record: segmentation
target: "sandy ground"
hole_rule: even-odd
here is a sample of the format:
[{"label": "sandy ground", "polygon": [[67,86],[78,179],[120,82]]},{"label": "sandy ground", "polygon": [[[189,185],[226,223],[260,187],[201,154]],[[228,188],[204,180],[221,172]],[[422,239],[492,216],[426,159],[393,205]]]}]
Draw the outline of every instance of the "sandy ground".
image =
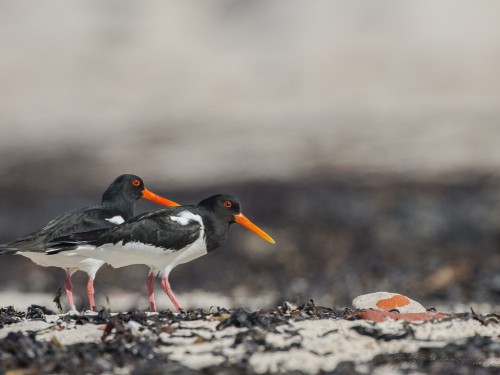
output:
[{"label": "sandy ground", "polygon": [[[36,366],[43,374],[55,351],[65,353],[97,350],[96,358],[80,358],[78,366],[93,372],[96,368],[105,373],[140,374],[155,371],[170,371],[174,368],[181,372],[200,371],[211,373],[231,369],[235,373],[295,373],[313,374],[335,370],[341,373],[390,373],[399,374],[455,371],[464,366],[474,371],[480,368],[486,373],[500,372],[500,327],[498,315],[482,315],[460,314],[438,321],[414,322],[387,320],[380,323],[353,319],[346,309],[308,308],[287,303],[272,310],[256,312],[216,308],[195,310],[183,315],[166,311],[158,313],[70,313],[15,318],[0,329],[1,362],[4,369],[14,369],[12,357],[18,358],[23,355],[12,351],[12,343],[19,343],[16,350],[22,347],[27,353],[45,350],[45,359],[24,360],[22,367],[30,369]],[[65,373],[71,369],[63,367],[52,367],[50,372]],[[117,347],[121,349],[124,359],[116,360]]]},{"label": "sandy ground", "polygon": [[[180,293],[176,294],[178,298],[186,309],[194,309],[198,308],[209,309],[215,306],[237,306],[252,310],[256,310],[263,307],[270,307],[275,300],[275,294],[264,294],[249,299],[247,295],[235,296],[229,296],[221,294],[207,292],[202,290],[194,290],[187,293]],[[115,311],[147,310],[149,307],[148,299],[146,293],[141,293],[122,290],[116,290],[105,296],[98,296],[96,300],[98,308]],[[13,306],[19,310],[25,310],[33,304],[45,306],[50,309],[57,311],[57,307],[53,300],[55,295],[47,293],[24,293],[14,290],[9,290],[5,291],[0,291],[0,306]],[[156,291],[155,296],[159,309],[173,309],[174,307],[171,302],[163,291]],[[75,295],[75,300],[77,303],[77,308],[85,309],[87,301],[83,301],[79,303],[81,296]],[[66,312],[69,308],[64,292],[61,301],[62,307]]]}]

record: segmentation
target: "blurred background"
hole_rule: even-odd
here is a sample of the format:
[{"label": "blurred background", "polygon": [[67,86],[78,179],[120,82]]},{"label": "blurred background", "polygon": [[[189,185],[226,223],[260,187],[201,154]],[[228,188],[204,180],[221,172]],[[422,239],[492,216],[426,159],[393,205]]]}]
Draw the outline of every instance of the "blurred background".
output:
[{"label": "blurred background", "polygon": [[[0,1],[0,243],[38,229],[61,212],[99,202],[103,191],[119,173],[140,174],[150,190],[180,202],[191,203],[217,192],[229,193],[240,197],[245,214],[274,237],[277,243],[274,247],[239,226],[233,226],[227,243],[207,256],[176,268],[170,278],[174,290],[185,306],[270,307],[282,301],[304,302],[309,298],[322,305],[341,307],[349,305],[356,295],[382,290],[405,293],[427,305],[486,304],[500,306],[500,5],[495,1],[314,1],[160,1],[104,0],[66,2]],[[40,303],[53,307],[51,300],[65,276],[61,269],[39,267],[21,256],[0,257],[0,305]],[[145,265],[116,269],[104,266],[96,276],[97,303],[115,309],[147,306]],[[78,307],[86,306],[84,273],[73,276]],[[173,308],[158,284],[159,308]],[[148,202],[138,202],[137,213],[156,208]]]}]

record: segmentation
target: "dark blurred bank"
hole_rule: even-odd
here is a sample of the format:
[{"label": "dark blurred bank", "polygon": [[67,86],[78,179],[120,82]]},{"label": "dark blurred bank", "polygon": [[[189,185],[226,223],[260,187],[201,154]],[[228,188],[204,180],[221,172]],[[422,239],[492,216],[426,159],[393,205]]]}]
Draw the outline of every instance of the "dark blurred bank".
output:
[{"label": "dark blurred bank", "polygon": [[[379,290],[396,291],[410,295],[427,304],[465,303],[472,301],[498,304],[500,300],[500,252],[500,179],[481,175],[449,176],[446,181],[435,182],[399,178],[342,173],[328,176],[312,175],[286,182],[256,181],[182,190],[169,189],[167,184],[148,187],[179,202],[195,202],[214,192],[228,192],[241,197],[245,213],[274,237],[278,244],[272,246],[237,225],[232,226],[229,242],[209,255],[175,269],[172,274],[172,282],[178,292],[182,293],[200,289],[229,296],[252,299],[263,295],[277,302],[284,299],[297,300],[312,298],[321,303],[338,306],[347,305],[356,295]],[[38,191],[30,185],[0,191],[5,207],[1,214],[0,241],[6,241],[37,227],[64,210],[91,203],[100,197],[100,191],[81,191],[77,185],[66,185],[72,192],[61,195]],[[52,292],[62,285],[63,272],[38,267],[24,258],[12,256],[0,258],[0,283],[6,288],[14,288],[20,291],[41,291]],[[145,292],[146,267],[130,267],[118,271],[104,266],[98,274],[96,287],[103,295],[118,288]],[[140,203],[139,210],[155,208],[148,203]],[[83,275],[75,278],[83,288]]]}]

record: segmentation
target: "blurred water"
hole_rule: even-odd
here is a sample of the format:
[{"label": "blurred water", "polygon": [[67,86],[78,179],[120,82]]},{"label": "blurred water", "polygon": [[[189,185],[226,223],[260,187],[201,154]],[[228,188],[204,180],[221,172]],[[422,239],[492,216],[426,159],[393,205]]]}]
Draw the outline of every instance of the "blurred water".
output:
[{"label": "blurred water", "polygon": [[63,2],[1,1],[0,6],[0,97],[0,171],[7,174],[24,163],[39,162],[38,171],[50,173],[64,165],[68,153],[79,156],[71,167],[96,187],[102,186],[100,179],[130,170],[155,181],[181,186],[261,178],[286,179],[319,168],[326,173],[334,169],[427,175],[465,169],[498,170],[500,157],[497,145],[500,91],[500,5],[493,1],[421,1],[417,2],[383,1],[306,2],[290,1],[215,1],[206,3],[165,1],[141,2],[128,0]]}]

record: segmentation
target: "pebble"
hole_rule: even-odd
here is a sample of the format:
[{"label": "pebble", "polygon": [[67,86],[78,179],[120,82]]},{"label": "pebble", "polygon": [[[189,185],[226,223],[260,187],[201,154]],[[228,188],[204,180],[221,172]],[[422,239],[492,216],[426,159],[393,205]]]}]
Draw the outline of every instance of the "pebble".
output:
[{"label": "pebble", "polygon": [[413,300],[408,297],[401,294],[388,292],[375,292],[356,297],[352,303],[353,307],[357,309],[373,309],[385,311],[395,311],[401,313],[421,313],[426,312],[426,308],[418,302]]}]

